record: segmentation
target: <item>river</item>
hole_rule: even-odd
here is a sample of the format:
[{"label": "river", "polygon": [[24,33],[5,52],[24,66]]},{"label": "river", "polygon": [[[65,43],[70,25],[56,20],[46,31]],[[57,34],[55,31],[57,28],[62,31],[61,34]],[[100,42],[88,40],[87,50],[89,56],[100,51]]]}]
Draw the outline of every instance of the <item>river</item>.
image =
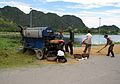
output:
[{"label": "river", "polygon": [[[92,44],[102,44],[106,43],[106,38],[105,40],[104,35],[92,35]],[[80,42],[80,43],[85,39],[86,35],[75,35],[75,41]],[[114,42],[120,42],[120,35],[109,35],[110,37],[113,41]],[[64,37],[68,38],[70,36],[68,35],[64,35]]]}]

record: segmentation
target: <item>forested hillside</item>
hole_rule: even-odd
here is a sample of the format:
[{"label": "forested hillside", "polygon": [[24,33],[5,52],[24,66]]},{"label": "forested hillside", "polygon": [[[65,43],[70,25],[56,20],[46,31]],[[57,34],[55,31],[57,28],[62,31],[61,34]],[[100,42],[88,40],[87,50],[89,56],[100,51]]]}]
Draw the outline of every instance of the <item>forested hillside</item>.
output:
[{"label": "forested hillside", "polygon": [[0,8],[0,16],[3,17],[4,17],[13,22],[17,24],[18,25],[26,26],[30,26],[30,18],[32,14],[32,25],[33,27],[40,26],[48,26],[52,27],[56,30],[62,27],[65,29],[69,28],[70,27],[75,28],[73,29],[78,29],[78,30],[86,28],[86,27],[82,20],[79,18],[75,16],[71,15],[65,15],[61,17],[56,14],[52,13],[48,13],[46,14],[40,11],[34,10],[33,10],[28,14],[26,14],[17,8],[15,7],[5,6],[4,8]]}]

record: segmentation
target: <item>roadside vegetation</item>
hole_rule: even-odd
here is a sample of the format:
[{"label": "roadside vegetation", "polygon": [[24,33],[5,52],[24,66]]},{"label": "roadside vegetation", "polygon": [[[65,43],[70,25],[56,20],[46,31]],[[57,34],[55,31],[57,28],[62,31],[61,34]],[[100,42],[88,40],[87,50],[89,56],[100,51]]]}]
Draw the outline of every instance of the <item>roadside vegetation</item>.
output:
[{"label": "roadside vegetation", "polygon": [[21,67],[20,66],[32,65],[37,64],[37,58],[36,60],[35,55],[31,55],[23,54],[22,51],[21,53],[19,49],[21,45],[20,41],[20,37],[21,36],[17,35],[16,36],[11,34],[7,35],[1,34],[0,37],[0,68],[4,68],[19,67],[17,66]]}]

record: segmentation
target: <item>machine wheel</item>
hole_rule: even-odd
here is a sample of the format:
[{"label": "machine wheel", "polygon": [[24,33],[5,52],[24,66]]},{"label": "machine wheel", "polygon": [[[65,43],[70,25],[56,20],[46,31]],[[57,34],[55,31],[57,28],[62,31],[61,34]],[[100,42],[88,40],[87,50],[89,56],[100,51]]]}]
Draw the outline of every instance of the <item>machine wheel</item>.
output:
[{"label": "machine wheel", "polygon": [[40,49],[36,50],[35,49],[37,59],[41,60],[41,58],[42,60],[44,56],[43,55],[43,51]]}]

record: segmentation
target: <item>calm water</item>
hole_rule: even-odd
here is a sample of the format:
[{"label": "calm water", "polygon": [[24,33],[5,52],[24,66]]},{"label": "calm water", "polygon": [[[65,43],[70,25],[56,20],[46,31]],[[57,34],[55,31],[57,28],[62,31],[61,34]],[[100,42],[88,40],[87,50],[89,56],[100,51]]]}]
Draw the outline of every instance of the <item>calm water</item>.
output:
[{"label": "calm water", "polygon": [[[106,43],[106,38],[105,40],[104,35],[93,35],[92,38],[92,44],[102,44]],[[84,35],[75,35],[75,41],[80,42],[80,43],[84,40],[86,36]],[[120,35],[109,35],[113,41],[114,42],[120,42]],[[68,35],[63,35],[68,38],[70,36]]]}]

